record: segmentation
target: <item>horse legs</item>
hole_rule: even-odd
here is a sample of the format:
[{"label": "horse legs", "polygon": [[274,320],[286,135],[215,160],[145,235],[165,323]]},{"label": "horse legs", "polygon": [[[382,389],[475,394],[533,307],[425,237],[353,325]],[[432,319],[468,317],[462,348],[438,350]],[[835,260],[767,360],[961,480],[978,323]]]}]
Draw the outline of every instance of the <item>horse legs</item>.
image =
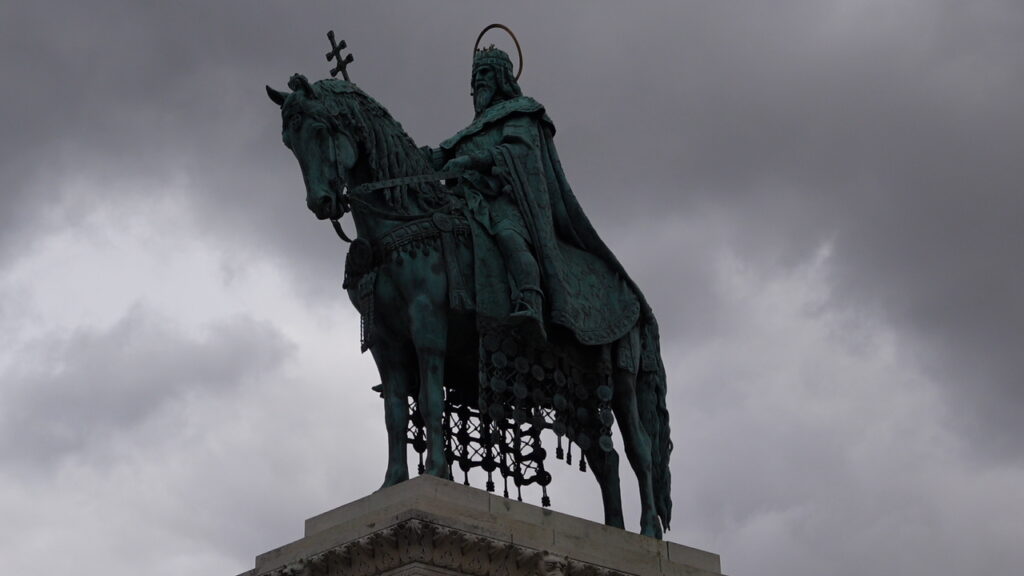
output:
[{"label": "horse legs", "polygon": [[445,357],[448,323],[446,314],[447,307],[431,301],[425,294],[415,297],[410,306],[410,327],[413,344],[416,350],[420,371],[418,404],[424,423],[427,445],[427,454],[424,473],[448,479],[449,475],[447,460],[445,454],[445,443],[443,425]]},{"label": "horse legs", "polygon": [[621,495],[618,471],[619,463],[619,457],[617,451],[604,452],[595,442],[585,453],[591,469],[600,486],[605,515],[604,523],[609,526],[620,528],[624,528],[624,522],[621,499]]},{"label": "horse legs", "polygon": [[408,422],[408,390],[411,374],[408,364],[411,355],[404,352],[403,348],[383,339],[370,349],[382,378],[385,412],[385,421],[388,438],[388,465],[382,488],[397,484],[409,478],[406,450]]},{"label": "horse legs", "polygon": [[661,539],[662,531],[656,509],[653,487],[653,462],[651,441],[641,422],[637,400],[636,385],[636,375],[623,370],[616,370],[613,377],[615,387],[612,404],[614,413],[622,433],[627,457],[637,477],[640,490],[641,508],[641,534]]}]

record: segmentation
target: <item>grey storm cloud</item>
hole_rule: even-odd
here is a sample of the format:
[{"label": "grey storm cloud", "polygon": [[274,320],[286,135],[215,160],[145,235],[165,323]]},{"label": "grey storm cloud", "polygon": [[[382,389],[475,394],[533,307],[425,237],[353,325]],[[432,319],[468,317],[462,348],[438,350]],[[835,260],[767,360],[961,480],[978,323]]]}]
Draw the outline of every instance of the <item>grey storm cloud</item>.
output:
[{"label": "grey storm cloud", "polygon": [[234,394],[250,379],[277,370],[291,352],[291,345],[274,327],[245,318],[237,318],[212,327],[201,339],[182,334],[165,318],[137,306],[108,330],[83,330],[64,336],[41,338],[25,345],[18,357],[25,358],[0,375],[4,383],[0,423],[0,453],[5,461],[22,463],[29,468],[49,467],[62,457],[109,440],[112,436],[131,434],[171,403],[184,401],[189,394]]}]

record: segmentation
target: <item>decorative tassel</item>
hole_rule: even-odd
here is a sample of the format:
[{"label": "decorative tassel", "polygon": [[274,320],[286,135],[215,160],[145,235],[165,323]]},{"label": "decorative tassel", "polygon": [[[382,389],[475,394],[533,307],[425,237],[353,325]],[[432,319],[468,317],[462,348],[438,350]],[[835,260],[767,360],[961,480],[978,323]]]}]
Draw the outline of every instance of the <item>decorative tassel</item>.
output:
[{"label": "decorative tassel", "polygon": [[424,456],[422,452],[419,455],[418,474],[422,475],[425,471],[424,460]]},{"label": "decorative tassel", "polygon": [[543,486],[542,489],[543,496],[542,497],[542,507],[546,508],[551,506],[550,499],[547,493],[546,486]]},{"label": "decorative tassel", "polygon": [[559,435],[557,438],[556,459],[562,460],[564,457],[564,451],[562,445],[562,437]]},{"label": "decorative tassel", "polygon": [[585,472],[588,470],[587,469],[585,457],[581,452],[579,463],[579,468],[581,472]]},{"label": "decorative tassel", "polygon": [[503,494],[505,498],[509,498],[508,485],[508,479],[506,475],[504,478],[504,494]]},{"label": "decorative tassel", "polygon": [[365,352],[367,348],[366,341],[367,343],[367,338],[366,319],[365,315],[361,314],[360,317],[360,338],[361,350]]},{"label": "decorative tassel", "polygon": [[572,465],[572,444],[571,441],[568,445],[566,455],[566,462],[568,465]]},{"label": "decorative tassel", "polygon": [[493,473],[488,471],[488,479],[486,485],[486,491],[493,493],[495,490],[495,486],[493,480]]}]

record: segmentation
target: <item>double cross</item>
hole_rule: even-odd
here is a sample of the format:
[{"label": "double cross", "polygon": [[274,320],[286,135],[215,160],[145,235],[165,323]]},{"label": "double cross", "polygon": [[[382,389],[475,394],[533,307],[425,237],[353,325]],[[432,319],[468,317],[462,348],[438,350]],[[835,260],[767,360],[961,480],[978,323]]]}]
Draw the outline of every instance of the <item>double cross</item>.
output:
[{"label": "double cross", "polygon": [[341,72],[345,81],[350,81],[347,71],[347,67],[354,59],[351,53],[342,58],[341,51],[348,47],[344,39],[337,43],[336,42],[334,33],[332,29],[327,34],[329,40],[332,48],[326,55],[328,62],[335,60],[338,64],[330,71],[331,77],[336,77],[338,72]]}]

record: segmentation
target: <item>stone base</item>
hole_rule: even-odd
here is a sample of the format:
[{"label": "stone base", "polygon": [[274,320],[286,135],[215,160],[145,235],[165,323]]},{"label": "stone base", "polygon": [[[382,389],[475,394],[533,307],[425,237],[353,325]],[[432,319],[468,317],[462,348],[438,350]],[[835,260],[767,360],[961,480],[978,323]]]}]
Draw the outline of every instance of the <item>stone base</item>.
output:
[{"label": "stone base", "polygon": [[306,520],[303,539],[257,556],[255,568],[238,576],[332,576],[336,575],[441,576],[613,576],[617,574],[644,576],[678,575],[695,576],[720,575],[720,558],[716,554],[654,539],[508,499],[470,487],[429,476],[421,476]]}]

